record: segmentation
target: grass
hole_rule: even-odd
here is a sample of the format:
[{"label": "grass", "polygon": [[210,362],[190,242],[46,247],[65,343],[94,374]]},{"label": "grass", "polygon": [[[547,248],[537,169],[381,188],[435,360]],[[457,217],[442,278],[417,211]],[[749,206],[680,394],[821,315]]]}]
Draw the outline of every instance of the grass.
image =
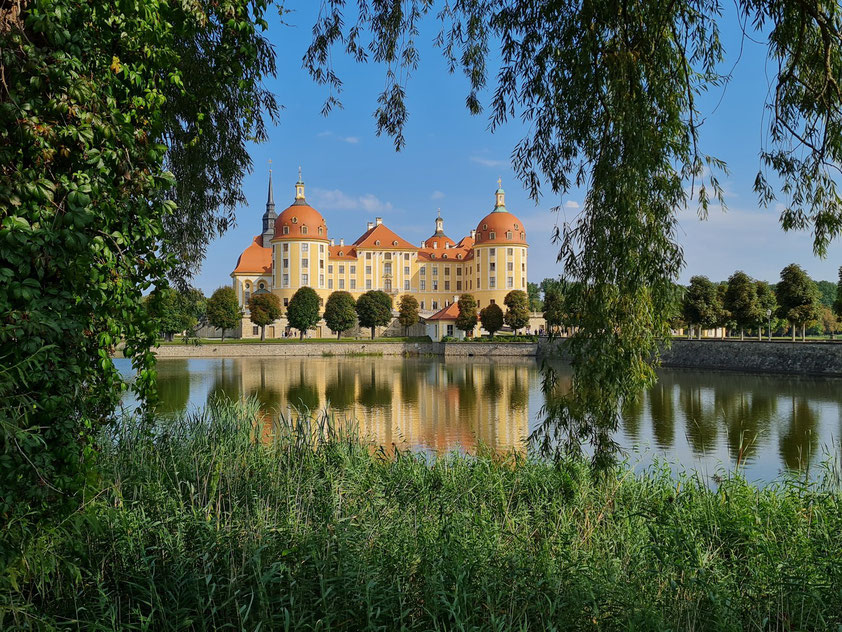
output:
[{"label": "grass", "polygon": [[666,467],[638,475],[623,466],[598,477],[580,460],[546,463],[512,455],[447,456],[436,459],[375,449],[323,416],[273,420],[256,440],[253,421],[258,409],[221,403],[179,419],[160,422],[152,437],[129,421],[105,441],[101,455],[103,490],[85,506],[85,527],[56,529],[32,539],[11,558],[13,582],[0,578],[0,629],[149,630],[636,630],[837,630],[842,623],[842,514],[835,478],[812,484],[790,478],[760,489],[730,475],[714,490],[691,474],[673,478]]},{"label": "grass", "polygon": [[385,343],[427,343],[431,342],[430,336],[414,337],[395,337],[387,338],[383,337],[372,339],[368,336],[357,338],[343,338],[338,341],[336,337],[324,338],[306,338],[302,340],[297,337],[293,338],[267,339],[262,342],[259,338],[253,339],[241,339],[227,338],[224,342],[217,339],[191,339],[186,343],[182,340],[167,341],[159,340],[160,346],[166,346],[192,344],[208,345],[251,344],[290,344],[331,343],[370,343],[374,344]]}]

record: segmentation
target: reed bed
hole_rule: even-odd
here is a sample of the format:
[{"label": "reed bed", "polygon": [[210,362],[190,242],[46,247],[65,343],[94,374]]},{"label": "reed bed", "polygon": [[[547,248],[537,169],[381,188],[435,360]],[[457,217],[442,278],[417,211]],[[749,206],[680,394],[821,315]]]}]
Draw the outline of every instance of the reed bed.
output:
[{"label": "reed bed", "polygon": [[379,451],[323,414],[275,419],[270,433],[256,430],[257,406],[220,403],[176,419],[162,419],[152,433],[128,420],[103,440],[101,459],[102,490],[73,521],[45,531],[23,547],[0,591],[0,629],[179,630],[838,630],[842,624],[842,518],[837,482],[831,476],[812,482],[788,477],[761,489],[729,474],[714,489],[693,474],[673,475],[666,466],[637,475],[623,465],[598,476],[577,459],[549,463],[516,455],[451,455],[435,458]]}]

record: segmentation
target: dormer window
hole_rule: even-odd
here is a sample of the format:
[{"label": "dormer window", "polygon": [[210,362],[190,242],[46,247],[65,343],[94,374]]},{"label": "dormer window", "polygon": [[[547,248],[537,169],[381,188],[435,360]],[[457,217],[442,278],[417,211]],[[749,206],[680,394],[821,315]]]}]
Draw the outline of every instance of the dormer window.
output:
[{"label": "dormer window", "polygon": [[483,224],[482,230],[487,230],[488,227],[487,224]]},{"label": "dormer window", "polygon": [[393,240],[392,245],[396,246],[398,245],[398,241],[397,240]]},{"label": "dormer window", "polygon": [[457,254],[457,259],[461,259],[460,260],[462,259],[462,255],[461,254]]},{"label": "dormer window", "polygon": [[515,229],[513,230],[517,230],[519,229],[519,225],[517,224],[518,223],[514,224],[513,228]]},{"label": "dormer window", "polygon": [[323,234],[323,227],[319,226],[318,229],[318,234],[321,235]]},{"label": "dormer window", "polygon": [[521,232],[520,234],[520,238],[521,240],[525,240],[525,236],[524,232]]},{"label": "dormer window", "polygon": [[260,282],[258,287],[262,290],[265,289],[265,284],[262,282]]},{"label": "dormer window", "polygon": [[301,234],[305,235],[308,234],[308,230],[307,226],[302,226],[301,229]]},{"label": "dormer window", "polygon": [[432,254],[431,252],[430,257],[431,259],[435,259],[435,254]]},{"label": "dormer window", "polygon": [[345,256],[344,255],[343,251],[339,251],[338,254],[339,257]]},{"label": "dormer window", "polygon": [[510,240],[512,239],[513,235],[514,234],[510,231],[507,231],[506,234],[506,238]]},{"label": "dormer window", "polygon": [[283,226],[282,234],[284,235],[288,235],[289,233],[289,226],[285,226],[287,225]]},{"label": "dormer window", "polygon": [[492,240],[496,238],[496,233],[494,232],[490,232],[489,235],[489,239],[493,239]]},{"label": "dormer window", "polygon": [[447,259],[448,257],[448,255],[447,254],[443,254],[442,257],[443,259]]},{"label": "dormer window", "polygon": [[291,220],[291,221],[293,224],[297,224],[297,217],[293,217]]},{"label": "dormer window", "polygon": [[376,240],[375,243],[376,246],[380,246],[381,245],[381,241],[380,240]]}]

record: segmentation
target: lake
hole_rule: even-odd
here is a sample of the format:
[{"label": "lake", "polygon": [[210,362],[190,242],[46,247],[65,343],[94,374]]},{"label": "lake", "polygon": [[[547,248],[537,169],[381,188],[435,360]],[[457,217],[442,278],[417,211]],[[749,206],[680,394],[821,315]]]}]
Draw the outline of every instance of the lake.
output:
[{"label": "lake", "polygon": [[[502,451],[527,449],[525,439],[542,422],[541,411],[544,401],[539,364],[533,359],[467,358],[335,357],[188,359],[160,359],[159,364],[160,411],[169,414],[202,407],[214,395],[257,397],[265,411],[289,412],[293,406],[304,406],[312,410],[324,408],[329,402],[338,415],[358,421],[361,432],[380,444],[436,454],[453,450],[472,451],[480,444]],[[750,480],[771,480],[784,471],[806,471],[832,455],[838,458],[842,425],[842,379],[761,375],[660,369],[659,382],[634,405],[626,407],[616,438],[634,464],[642,468],[662,456],[676,468],[694,469],[708,476],[738,464]],[[571,369],[558,366],[562,389]],[[126,374],[131,372],[128,360],[120,359],[117,366]],[[134,401],[128,395],[125,405],[130,408]]]}]

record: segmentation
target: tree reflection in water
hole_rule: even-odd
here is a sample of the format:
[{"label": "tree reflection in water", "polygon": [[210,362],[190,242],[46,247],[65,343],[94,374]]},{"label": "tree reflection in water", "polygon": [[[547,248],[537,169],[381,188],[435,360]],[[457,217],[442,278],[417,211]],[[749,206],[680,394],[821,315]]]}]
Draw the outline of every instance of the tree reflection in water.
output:
[{"label": "tree reflection in water", "polygon": [[673,399],[674,388],[671,379],[662,377],[648,392],[649,406],[655,440],[659,448],[667,450],[673,446],[675,431],[675,411]]},{"label": "tree reflection in water", "polygon": [[243,398],[242,385],[242,374],[243,368],[240,359],[221,359],[215,369],[213,375],[213,381],[208,396],[208,401],[220,398],[232,401],[236,401]]},{"label": "tree reflection in water", "polygon": [[341,364],[337,364],[332,378],[327,383],[325,389],[325,397],[331,409],[335,411],[347,412],[353,409],[356,397],[356,372],[353,367]]},{"label": "tree reflection in water", "polygon": [[513,380],[510,387],[509,398],[509,407],[510,411],[522,411],[528,407],[529,392],[528,385],[528,379],[524,374],[520,367],[513,367]]},{"label": "tree reflection in water", "polygon": [[172,359],[165,363],[158,363],[158,401],[155,409],[158,414],[171,415],[181,412],[187,408],[190,397],[190,374],[187,359]]},{"label": "tree reflection in water", "polygon": [[787,431],[780,436],[779,449],[782,458],[787,467],[791,469],[806,469],[816,452],[817,442],[816,428],[818,420],[818,416],[805,397],[792,395],[791,400],[791,409]]},{"label": "tree reflection in water", "polygon": [[368,372],[368,377],[365,379],[361,379],[360,391],[358,400],[361,405],[370,410],[384,409],[391,408],[392,400],[392,390],[388,384],[377,379],[374,365],[372,365]]}]

